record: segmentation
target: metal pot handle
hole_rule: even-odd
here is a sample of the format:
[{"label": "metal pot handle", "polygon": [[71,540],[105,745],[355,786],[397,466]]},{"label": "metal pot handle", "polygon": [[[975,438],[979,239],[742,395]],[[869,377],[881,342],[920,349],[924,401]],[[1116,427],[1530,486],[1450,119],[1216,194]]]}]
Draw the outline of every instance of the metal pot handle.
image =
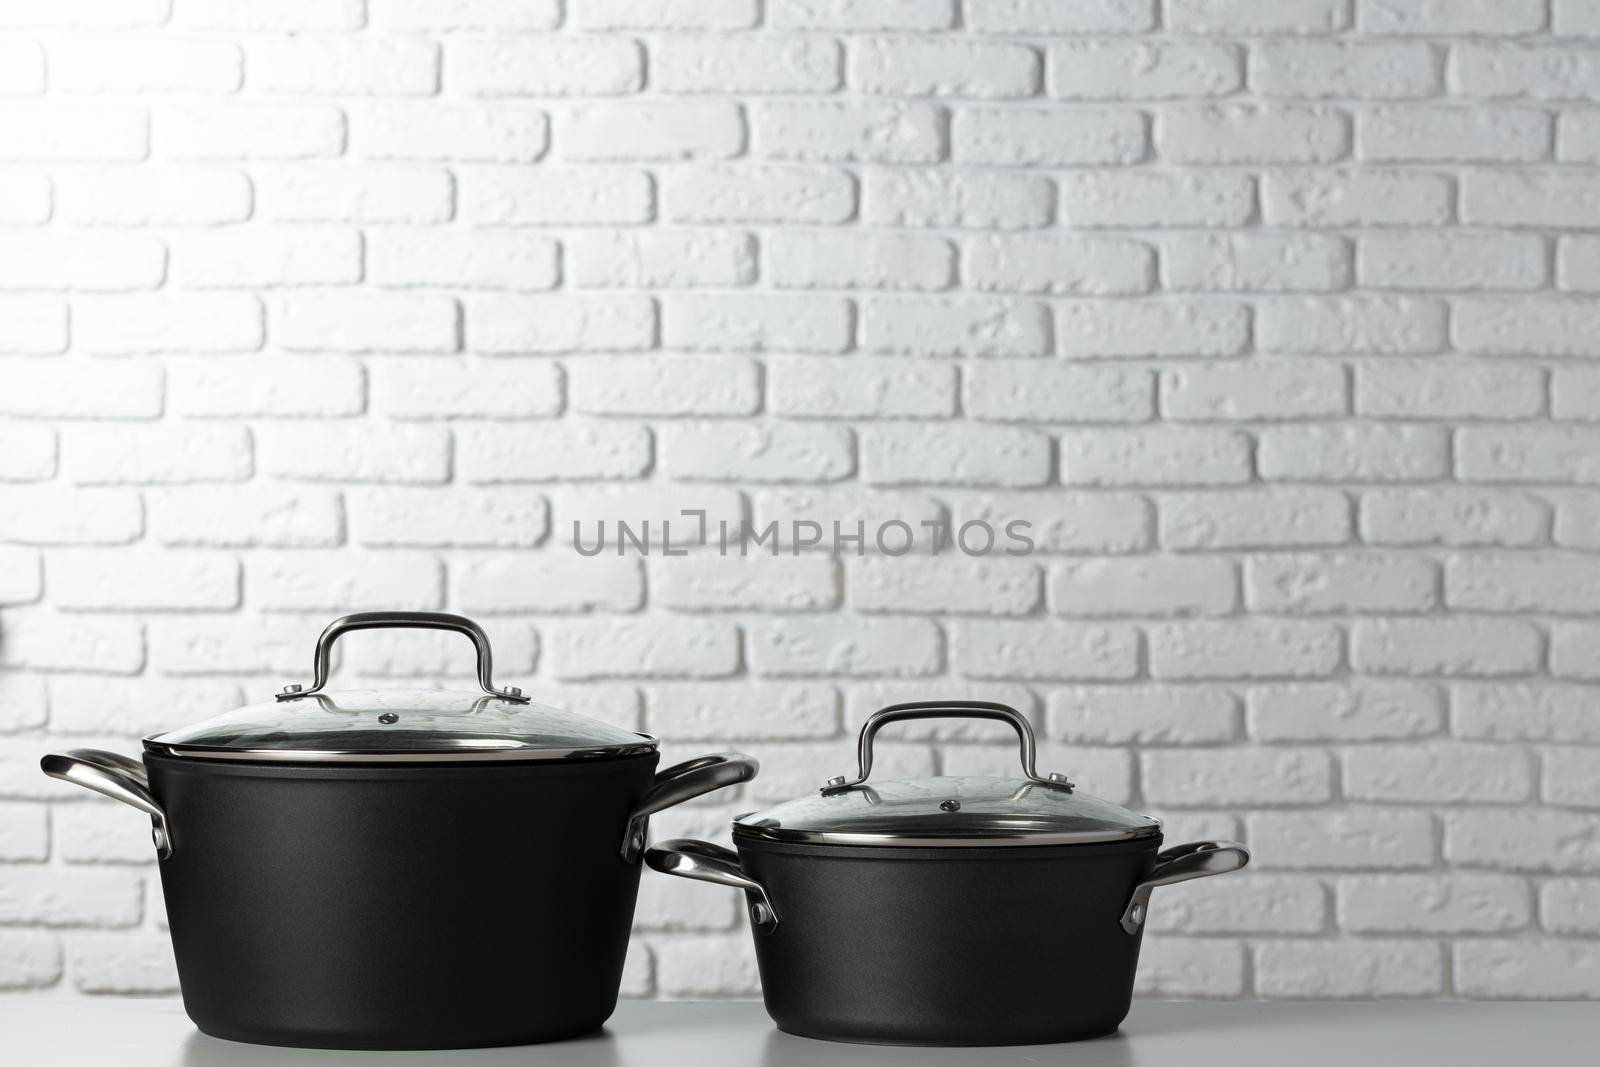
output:
[{"label": "metal pot handle", "polygon": [[531,700],[518,688],[496,689],[492,681],[492,653],[487,635],[474,621],[462,616],[448,613],[409,611],[358,612],[338,619],[328,625],[317,639],[314,654],[314,678],[309,688],[294,683],[287,686],[276,696],[279,701],[295,700],[317,693],[325,687],[329,675],[332,646],[343,634],[359,630],[389,628],[402,629],[434,629],[461,633],[473,641],[477,655],[477,676],[480,687],[492,697],[516,703],[527,703]]},{"label": "metal pot handle", "polygon": [[872,714],[863,726],[858,743],[858,775],[852,782],[841,775],[831,779],[819,790],[824,796],[843,793],[861,786],[867,781],[873,764],[873,740],[880,729],[891,722],[933,718],[991,719],[1008,723],[1017,733],[1020,744],[1020,755],[1024,776],[1029,782],[1070,793],[1075,787],[1064,775],[1053,772],[1043,778],[1037,773],[1035,765],[1036,742],[1032,728],[1025,716],[1007,705],[984,701],[922,701],[891,705]]},{"label": "metal pot handle", "polygon": [[752,923],[759,931],[768,932],[778,924],[778,917],[765,888],[743,870],[736,852],[723,846],[691,839],[674,839],[650,847],[644,854],[645,864],[662,873],[744,890],[749,898],[749,910]]},{"label": "metal pot handle", "polygon": [[165,812],[149,791],[147,774],[139,761],[117,753],[91,749],[76,749],[61,753],[46,754],[41,760],[41,768],[46,775],[90,789],[134,807],[150,816],[152,823],[152,838],[160,859],[169,859],[173,850],[172,839]]},{"label": "metal pot handle", "polygon": [[1157,866],[1134,890],[1120,921],[1125,931],[1131,935],[1138,933],[1147,918],[1149,897],[1154,888],[1203,877],[1236,871],[1246,866],[1250,858],[1250,852],[1241,844],[1227,841],[1217,842],[1204,841],[1175,846],[1157,853]]},{"label": "metal pot handle", "polygon": [[651,787],[640,800],[629,817],[622,849],[623,860],[635,863],[643,853],[647,835],[649,816],[712,791],[753,779],[759,770],[759,762],[752,757],[739,753],[716,753],[695,758],[658,772]]}]

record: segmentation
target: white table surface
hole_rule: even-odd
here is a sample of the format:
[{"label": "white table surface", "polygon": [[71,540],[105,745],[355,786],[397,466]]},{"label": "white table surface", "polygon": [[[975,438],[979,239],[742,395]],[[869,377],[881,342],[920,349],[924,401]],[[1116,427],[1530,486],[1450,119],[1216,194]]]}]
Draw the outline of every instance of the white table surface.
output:
[{"label": "white table surface", "polygon": [[1593,1067],[1600,1062],[1600,1003],[1496,1003],[1378,1002],[1356,1003],[1205,1003],[1137,1002],[1119,1035],[1065,1045],[980,1049],[912,1049],[819,1042],[778,1033],[758,1002],[623,1002],[603,1034],[556,1044],[455,1052],[375,1053],[281,1049],[222,1041],[197,1033],[174,1001],[48,1000],[27,998],[0,1001],[0,1062],[17,1067],[354,1067],[439,1065],[605,1067],[802,1067],[830,1065],[917,1067],[1061,1064],[1076,1067],[1393,1067],[1411,1064],[1446,1067]]}]

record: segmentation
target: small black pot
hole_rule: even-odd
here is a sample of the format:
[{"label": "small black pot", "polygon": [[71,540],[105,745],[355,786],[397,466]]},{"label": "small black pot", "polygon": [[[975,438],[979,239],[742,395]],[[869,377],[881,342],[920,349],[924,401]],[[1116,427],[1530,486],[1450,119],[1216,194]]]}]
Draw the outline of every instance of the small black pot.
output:
[{"label": "small black pot", "polygon": [[[861,737],[859,778],[834,780],[816,796],[736,819],[733,836],[738,852],[698,841],[674,840],[648,849],[646,859],[657,870],[745,890],[767,1011],[781,1030],[802,1036],[852,1042],[952,1046],[1033,1044],[1076,1040],[1112,1033],[1129,1010],[1150,890],[1157,886],[1237,869],[1249,859],[1239,844],[1204,842],[1160,852],[1160,823],[1082,794],[1058,774],[1043,779],[1033,771],[1034,739],[1025,717],[1001,704],[942,702],[888,707],[868,720]],[[888,721],[949,715],[1001,719],[1014,725],[1022,742],[1024,780],[939,778],[867,784],[873,734]]]},{"label": "small black pot", "polygon": [[[46,773],[120,799],[151,815],[184,1007],[199,1029],[214,1036],[268,1044],[327,1048],[410,1049],[522,1044],[570,1037],[598,1029],[614,1009],[632,920],[648,815],[686,799],[755,775],[756,762],[738,754],[707,756],[660,772],[654,739],[552,709],[532,708],[518,690],[494,690],[483,632],[464,618],[423,613],[374,613],[347,617],[328,627],[318,645],[314,686],[286,689],[283,702],[250,707],[144,741],[143,762],[109,752],[78,750],[44,757]],[[322,694],[330,645],[342,632],[380,626],[445,628],[468,634],[479,646],[482,696],[434,691]]]}]

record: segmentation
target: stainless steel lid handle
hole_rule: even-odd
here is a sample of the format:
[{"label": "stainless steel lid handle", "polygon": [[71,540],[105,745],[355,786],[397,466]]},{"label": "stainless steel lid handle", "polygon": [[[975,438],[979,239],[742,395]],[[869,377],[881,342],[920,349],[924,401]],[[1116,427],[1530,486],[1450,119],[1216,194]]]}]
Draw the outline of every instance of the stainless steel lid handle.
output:
[{"label": "stainless steel lid handle", "polygon": [[1146,920],[1150,895],[1154,888],[1203,877],[1235,871],[1246,866],[1250,858],[1249,852],[1243,845],[1230,841],[1214,842],[1189,842],[1157,853],[1155,869],[1134,889],[1120,921],[1123,928],[1130,935],[1138,933]]},{"label": "stainless steel lid handle", "polygon": [[730,849],[706,842],[689,839],[673,839],[651,847],[644,854],[645,863],[654,870],[670,875],[742,889],[747,895],[752,924],[761,932],[769,932],[778,924],[778,917],[765,888],[745,872],[736,853]]},{"label": "stainless steel lid handle", "polygon": [[990,719],[1008,723],[1017,733],[1020,744],[1020,757],[1024,775],[1029,782],[1070,793],[1075,785],[1059,772],[1040,777],[1036,769],[1036,740],[1026,716],[1006,705],[984,701],[925,701],[895,704],[875,712],[864,724],[858,742],[858,775],[852,782],[842,776],[831,779],[820,791],[824,796],[842,793],[860,787],[867,781],[873,764],[873,741],[879,729],[893,722],[934,718]]},{"label": "stainless steel lid handle", "polygon": [[519,688],[496,689],[492,681],[492,653],[487,635],[474,621],[462,616],[448,613],[407,611],[382,611],[351,614],[335,620],[326,627],[317,640],[314,655],[314,676],[311,686],[289,685],[276,697],[280,701],[295,700],[321,692],[329,677],[332,647],[339,637],[351,632],[370,629],[431,629],[455,632],[467,636],[474,644],[477,656],[477,676],[480,687],[492,697],[516,703],[528,703],[530,698],[523,695]]},{"label": "stainless steel lid handle", "polygon": [[41,758],[41,768],[46,775],[84,787],[129,805],[150,815],[152,823],[152,838],[160,859],[165,860],[173,853],[172,837],[165,812],[149,791],[147,773],[139,761],[117,753],[91,749],[76,749],[61,753],[51,753]]},{"label": "stainless steel lid handle", "polygon": [[739,753],[716,753],[689,760],[658,772],[650,788],[639,801],[630,816],[626,829],[622,850],[624,861],[636,862],[643,852],[647,837],[649,816],[712,791],[749,780],[759,772],[759,762],[752,757]]}]

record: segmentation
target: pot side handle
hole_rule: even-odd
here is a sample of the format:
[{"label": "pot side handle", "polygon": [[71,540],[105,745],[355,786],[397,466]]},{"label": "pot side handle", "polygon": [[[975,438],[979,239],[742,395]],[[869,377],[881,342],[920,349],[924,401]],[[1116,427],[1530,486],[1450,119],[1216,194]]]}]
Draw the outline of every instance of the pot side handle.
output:
[{"label": "pot side handle", "polygon": [[152,837],[160,859],[165,860],[171,856],[173,849],[172,839],[165,812],[149,791],[147,773],[142,764],[130,757],[108,751],[92,749],[76,749],[61,753],[51,753],[41,758],[41,768],[46,775],[87,788],[131,806],[150,815],[152,823]]},{"label": "pot side handle", "polygon": [[1157,866],[1134,890],[1120,921],[1123,928],[1130,935],[1138,933],[1147,918],[1149,897],[1154,888],[1203,877],[1236,871],[1247,865],[1251,854],[1243,845],[1230,841],[1214,842],[1190,842],[1157,853]]},{"label": "pot side handle", "polygon": [[630,863],[638,861],[644,850],[649,816],[712,791],[753,779],[759,770],[759,762],[752,757],[739,753],[717,753],[703,756],[677,764],[657,773],[651,787],[640,800],[629,818],[622,848],[623,859]]},{"label": "pot side handle", "polygon": [[750,897],[750,913],[752,924],[764,933],[777,926],[778,917],[764,886],[744,871],[736,852],[723,846],[691,839],[673,839],[648,848],[643,856],[647,865],[662,873],[744,890]]}]

